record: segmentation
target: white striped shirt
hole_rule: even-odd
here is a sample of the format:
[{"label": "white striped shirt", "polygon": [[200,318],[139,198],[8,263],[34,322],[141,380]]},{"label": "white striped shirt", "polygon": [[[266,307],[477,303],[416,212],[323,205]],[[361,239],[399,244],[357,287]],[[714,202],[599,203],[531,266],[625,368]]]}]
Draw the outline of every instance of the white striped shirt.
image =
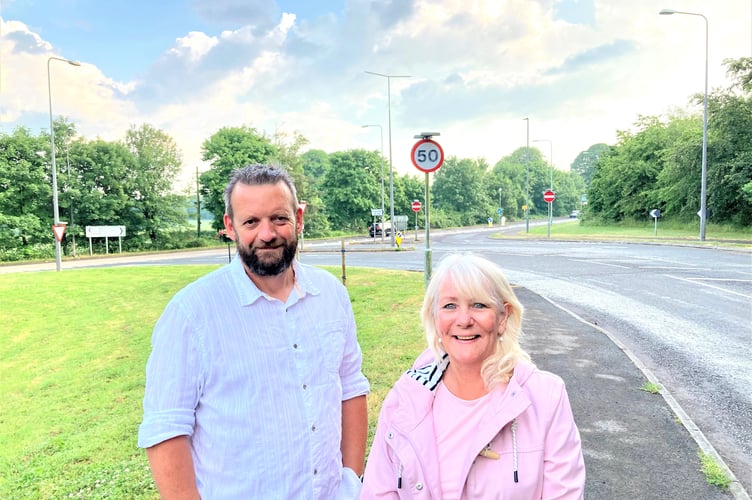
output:
[{"label": "white striped shirt", "polygon": [[237,256],[232,262],[189,285],[174,296],[154,328],[151,354],[147,364],[143,422],[139,429],[139,447],[149,447],[178,435],[189,435],[199,491],[202,498],[335,499],[341,476],[341,401],[369,393],[369,385],[361,370],[361,351],[357,341],[355,321],[346,289],[328,272],[294,262],[297,283],[286,304],[261,293],[246,274]]}]

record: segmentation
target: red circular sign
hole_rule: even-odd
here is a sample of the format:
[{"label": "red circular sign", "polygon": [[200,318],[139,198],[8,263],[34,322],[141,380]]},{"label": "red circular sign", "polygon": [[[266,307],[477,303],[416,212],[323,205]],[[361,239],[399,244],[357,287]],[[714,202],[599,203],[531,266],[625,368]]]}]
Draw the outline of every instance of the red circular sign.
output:
[{"label": "red circular sign", "polygon": [[421,210],[422,206],[420,201],[416,200],[412,202],[411,207],[414,212],[418,212]]},{"label": "red circular sign", "polygon": [[436,142],[430,139],[424,139],[418,141],[413,147],[411,153],[411,158],[414,166],[423,172],[428,173],[432,172],[440,168],[444,160],[444,152],[440,145]]},{"label": "red circular sign", "polygon": [[554,191],[550,190],[546,190],[543,194],[543,198],[545,202],[549,203],[553,202],[555,198],[555,194]]}]

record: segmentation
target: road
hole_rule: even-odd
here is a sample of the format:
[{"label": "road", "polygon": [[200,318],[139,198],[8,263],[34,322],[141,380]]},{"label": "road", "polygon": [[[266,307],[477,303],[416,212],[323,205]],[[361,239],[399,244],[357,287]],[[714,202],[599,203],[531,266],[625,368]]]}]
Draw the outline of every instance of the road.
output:
[{"label": "road", "polygon": [[[551,300],[610,333],[648,369],[655,374],[721,455],[748,491],[752,491],[752,326],[752,252],[708,248],[644,244],[494,238],[500,228],[435,232],[431,236],[432,261],[436,263],[448,252],[471,251],[483,254],[503,267],[511,281]],[[407,232],[403,245],[414,247],[414,251],[368,251],[385,249],[379,240],[357,239],[347,242],[345,256],[347,265],[423,271],[426,254],[421,233],[417,242],[413,233]],[[228,262],[228,252],[223,249],[142,257],[139,264],[218,263]],[[338,242],[306,242],[300,258],[302,262],[314,265],[340,265],[342,256]],[[115,257],[103,260],[66,262],[63,267],[133,265],[133,258]]]}]

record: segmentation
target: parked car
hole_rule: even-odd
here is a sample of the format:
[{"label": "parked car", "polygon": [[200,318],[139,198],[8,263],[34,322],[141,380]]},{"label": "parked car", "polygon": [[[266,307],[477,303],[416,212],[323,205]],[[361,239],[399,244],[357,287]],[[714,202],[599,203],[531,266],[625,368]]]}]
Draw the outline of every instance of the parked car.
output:
[{"label": "parked car", "polygon": [[384,226],[382,230],[382,223],[378,222],[374,224],[369,224],[368,228],[370,237],[381,236],[383,230],[384,236],[390,236],[392,229],[391,222],[387,221],[384,222]]},{"label": "parked car", "polygon": [[569,217],[570,218],[577,218],[579,217],[580,211],[578,210],[574,210],[570,212]]}]

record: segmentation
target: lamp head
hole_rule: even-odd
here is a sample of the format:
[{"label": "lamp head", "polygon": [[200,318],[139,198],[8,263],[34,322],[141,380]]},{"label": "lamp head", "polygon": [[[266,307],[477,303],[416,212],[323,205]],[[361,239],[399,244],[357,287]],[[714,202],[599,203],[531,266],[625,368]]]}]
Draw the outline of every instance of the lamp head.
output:
[{"label": "lamp head", "polygon": [[70,60],[66,61],[71,65],[76,66],[81,66],[81,63],[78,61]]},{"label": "lamp head", "polygon": [[678,11],[676,11],[672,9],[663,9],[658,13],[661,15],[671,15],[676,13]]}]

